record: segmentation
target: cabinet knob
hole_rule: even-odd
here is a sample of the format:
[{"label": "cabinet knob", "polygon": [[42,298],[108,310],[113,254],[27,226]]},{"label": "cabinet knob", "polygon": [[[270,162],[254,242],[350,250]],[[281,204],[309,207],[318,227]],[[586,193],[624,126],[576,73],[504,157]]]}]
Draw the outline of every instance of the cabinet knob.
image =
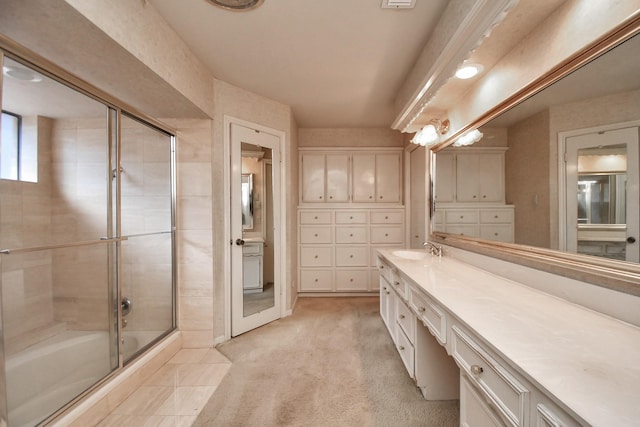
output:
[{"label": "cabinet knob", "polygon": [[405,317],[404,315],[400,314],[399,318],[402,319],[406,318]]},{"label": "cabinet knob", "polygon": [[474,200],[476,198],[478,197],[475,195],[473,195]]},{"label": "cabinet knob", "polygon": [[400,285],[400,282],[399,281],[395,281],[394,283],[396,286]]},{"label": "cabinet knob", "polygon": [[318,282],[318,279],[316,277],[315,282]]},{"label": "cabinet knob", "polygon": [[369,196],[369,199],[372,199],[373,197],[374,196]]},{"label": "cabinet knob", "polygon": [[348,217],[351,219],[353,219],[353,216]]},{"label": "cabinet knob", "polygon": [[385,237],[388,237],[388,233],[385,233]]},{"label": "cabinet knob", "polygon": [[385,216],[385,220],[388,220],[390,218],[387,216]]},{"label": "cabinet knob", "polygon": [[315,216],[314,219],[317,220],[318,218],[318,216]]},{"label": "cabinet knob", "polygon": [[494,218],[497,219],[500,217],[497,215],[495,215]]},{"label": "cabinet knob", "polygon": [[350,258],[353,258],[355,256],[352,254],[351,253]]},{"label": "cabinet knob", "polygon": [[470,368],[472,374],[477,375],[479,375],[483,373],[483,369],[481,366],[477,365],[472,365]]},{"label": "cabinet knob", "polygon": [[498,236],[500,234],[496,232],[495,231],[494,236]]},{"label": "cabinet knob", "polygon": [[482,198],[484,199],[488,196],[485,195],[483,195]]},{"label": "cabinet knob", "polygon": [[384,269],[385,268],[384,265],[380,265],[380,269]]},{"label": "cabinet knob", "polygon": [[350,282],[353,282],[355,280],[352,278],[351,277]]},{"label": "cabinet knob", "polygon": [[426,310],[426,308],[424,307],[419,307],[419,310],[417,311],[421,312],[425,312]]},{"label": "cabinet knob", "polygon": [[350,233],[350,237],[353,237],[353,233]]},{"label": "cabinet knob", "polygon": [[319,196],[319,199],[323,199],[323,196]]},{"label": "cabinet knob", "polygon": [[316,233],[315,232],[314,237],[318,237],[318,234]]},{"label": "cabinet knob", "polygon": [[383,199],[383,196],[379,196],[380,199]]},{"label": "cabinet knob", "polygon": [[388,295],[391,293],[388,291],[386,291],[386,294]]},{"label": "cabinet knob", "polygon": [[314,258],[317,259],[318,257],[318,255],[315,255]]},{"label": "cabinet knob", "polygon": [[404,346],[400,346],[398,347],[400,351],[404,351],[405,349],[405,347]]},{"label": "cabinet knob", "polygon": [[333,196],[329,196],[330,199],[333,199]]}]

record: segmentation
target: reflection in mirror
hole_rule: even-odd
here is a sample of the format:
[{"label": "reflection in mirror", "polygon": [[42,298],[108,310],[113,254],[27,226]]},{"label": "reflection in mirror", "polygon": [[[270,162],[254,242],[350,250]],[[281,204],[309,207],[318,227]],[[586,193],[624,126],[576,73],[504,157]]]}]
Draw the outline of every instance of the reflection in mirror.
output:
[{"label": "reflection in mirror", "polygon": [[460,235],[494,241],[596,256],[639,263],[638,232],[640,225],[638,183],[638,139],[640,119],[640,37],[636,35],[479,128],[485,137],[470,147],[448,147],[436,153],[433,232]]},{"label": "reflection in mirror", "polygon": [[249,230],[253,229],[253,174],[242,174],[242,181],[241,185],[242,197],[241,199],[242,203],[242,220],[243,230]]},{"label": "reflection in mirror", "polygon": [[245,243],[243,247],[243,316],[247,317],[275,306],[274,283],[274,262],[273,253],[274,247],[272,217],[272,196],[273,192],[271,176],[271,164],[272,154],[270,149],[242,142],[242,204],[243,226],[243,239]]}]

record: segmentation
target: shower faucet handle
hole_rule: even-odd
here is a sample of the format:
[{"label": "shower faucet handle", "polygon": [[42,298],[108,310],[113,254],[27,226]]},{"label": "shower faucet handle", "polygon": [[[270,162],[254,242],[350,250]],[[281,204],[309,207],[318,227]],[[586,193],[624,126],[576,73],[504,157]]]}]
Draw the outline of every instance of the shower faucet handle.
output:
[{"label": "shower faucet handle", "polygon": [[123,297],[121,304],[122,312],[122,316],[125,316],[129,314],[132,308],[132,304],[131,300],[127,297]]}]

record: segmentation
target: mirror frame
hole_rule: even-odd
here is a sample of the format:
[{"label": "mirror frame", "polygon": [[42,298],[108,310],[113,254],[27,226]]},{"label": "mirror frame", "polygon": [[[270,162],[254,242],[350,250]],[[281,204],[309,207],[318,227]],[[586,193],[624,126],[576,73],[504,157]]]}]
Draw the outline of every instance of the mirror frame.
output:
[{"label": "mirror frame", "polygon": [[253,210],[254,197],[253,173],[241,173],[242,178],[241,187],[244,191],[245,179],[248,187],[248,200],[246,206],[243,199],[242,211],[243,215],[243,220],[246,219],[246,221],[243,221],[243,230],[253,230],[254,226],[254,208]]},{"label": "mirror frame", "polygon": [[429,194],[430,240],[446,245],[570,278],[633,295],[640,296],[640,264],[618,261],[542,248],[516,244],[496,242],[478,238],[468,237],[433,231],[435,204],[434,196],[435,182],[436,153],[449,146],[466,131],[483,126],[496,117],[541,91],[626,40],[640,33],[640,15],[636,14],[631,19],[609,32],[599,40],[587,46],[562,62],[547,74],[540,77],[524,87],[471,123],[459,130],[443,141],[431,147],[429,155]]}]

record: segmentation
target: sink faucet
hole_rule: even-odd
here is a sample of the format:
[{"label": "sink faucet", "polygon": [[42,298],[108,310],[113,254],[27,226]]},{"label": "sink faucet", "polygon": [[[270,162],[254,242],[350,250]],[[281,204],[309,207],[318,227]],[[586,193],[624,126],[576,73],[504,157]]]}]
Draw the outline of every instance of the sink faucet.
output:
[{"label": "sink faucet", "polygon": [[423,246],[428,249],[431,255],[437,256],[441,258],[443,253],[443,249],[441,245],[438,245],[429,241],[423,243]]}]

